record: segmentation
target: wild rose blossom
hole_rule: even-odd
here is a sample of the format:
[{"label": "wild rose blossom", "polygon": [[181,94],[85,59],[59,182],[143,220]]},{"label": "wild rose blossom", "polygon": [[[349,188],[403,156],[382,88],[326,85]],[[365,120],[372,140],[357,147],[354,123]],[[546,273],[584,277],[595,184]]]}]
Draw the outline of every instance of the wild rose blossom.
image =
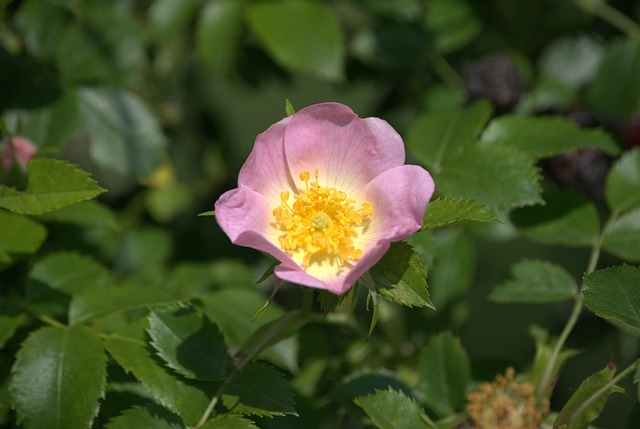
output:
[{"label": "wild rose blossom", "polygon": [[35,155],[37,148],[34,144],[25,138],[17,137],[13,137],[10,144],[2,145],[2,169],[6,174],[10,171],[15,158],[23,169],[25,168],[28,161]]},{"label": "wild rose blossom", "polygon": [[386,121],[376,118],[360,118],[346,106],[336,103],[323,103],[310,106],[278,122],[257,137],[253,150],[239,172],[238,187],[223,194],[215,204],[216,221],[234,244],[254,248],[270,254],[282,263],[275,268],[275,275],[283,280],[340,294],[345,292],[384,255],[391,243],[408,238],[421,227],[426,206],[434,190],[434,183],[429,173],[419,166],[404,165],[405,153],[402,138]]}]

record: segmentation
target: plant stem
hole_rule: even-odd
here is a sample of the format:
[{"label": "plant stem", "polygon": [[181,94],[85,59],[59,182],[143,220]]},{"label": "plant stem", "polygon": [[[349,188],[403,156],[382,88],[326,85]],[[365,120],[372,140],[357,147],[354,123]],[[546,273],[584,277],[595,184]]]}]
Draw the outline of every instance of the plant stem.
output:
[{"label": "plant stem", "polygon": [[463,79],[445,58],[438,53],[432,55],[431,61],[431,65],[433,69],[448,87],[453,89],[457,89],[464,88],[465,84]]},{"label": "plant stem", "polygon": [[67,327],[66,325],[45,314],[38,314],[37,317],[39,320],[49,325],[56,327]]},{"label": "plant stem", "polygon": [[640,27],[638,24],[616,9],[608,5],[605,1],[599,0],[573,0],[577,7],[600,18],[618,29],[629,37],[636,40],[640,40]]}]

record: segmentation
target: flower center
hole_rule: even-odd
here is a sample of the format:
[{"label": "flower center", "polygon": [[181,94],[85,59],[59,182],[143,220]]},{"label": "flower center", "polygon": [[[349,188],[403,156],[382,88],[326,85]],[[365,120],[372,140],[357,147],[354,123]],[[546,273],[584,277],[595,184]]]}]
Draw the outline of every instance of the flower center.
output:
[{"label": "flower center", "polygon": [[294,204],[289,206],[289,191],[280,192],[281,204],[272,211],[276,221],[276,225],[283,233],[279,239],[280,247],[291,256],[299,252],[302,256],[302,266],[305,268],[315,262],[320,262],[326,258],[329,262],[344,265],[359,259],[362,255],[362,250],[354,247],[353,240],[357,235],[356,228],[363,226],[370,220],[373,210],[369,202],[362,203],[357,209],[357,203],[340,190],[318,184],[318,168],[315,172],[315,182],[310,182],[310,172],[302,172],[299,177],[305,184],[305,190],[293,196]]}]

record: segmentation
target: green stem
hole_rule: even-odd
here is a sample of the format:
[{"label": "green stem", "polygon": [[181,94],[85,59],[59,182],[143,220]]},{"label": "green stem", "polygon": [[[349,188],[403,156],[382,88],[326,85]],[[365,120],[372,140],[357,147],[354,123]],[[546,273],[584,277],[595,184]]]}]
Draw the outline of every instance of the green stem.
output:
[{"label": "green stem", "polygon": [[438,54],[433,54],[431,59],[431,63],[432,67],[442,80],[447,86],[453,89],[459,89],[465,87],[464,81],[456,71],[446,59],[442,56]]},{"label": "green stem", "polygon": [[573,0],[577,7],[602,19],[618,29],[629,37],[640,41],[640,27],[638,24],[616,9],[612,7],[602,0]]},{"label": "green stem", "polygon": [[63,328],[67,327],[66,325],[47,315],[43,314],[38,314],[37,317],[39,320],[47,324],[55,327],[59,327]]}]

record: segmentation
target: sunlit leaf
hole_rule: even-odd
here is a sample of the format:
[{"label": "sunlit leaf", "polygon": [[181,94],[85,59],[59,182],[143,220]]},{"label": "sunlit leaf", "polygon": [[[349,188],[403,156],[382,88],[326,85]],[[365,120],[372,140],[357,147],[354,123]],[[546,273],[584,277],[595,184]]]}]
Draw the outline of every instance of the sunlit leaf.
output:
[{"label": "sunlit leaf", "polygon": [[547,261],[537,260],[523,260],[511,266],[511,278],[494,289],[489,298],[498,302],[541,303],[560,302],[571,298],[577,294],[578,287],[573,277],[560,266]]},{"label": "sunlit leaf", "polygon": [[20,215],[0,210],[0,227],[3,231],[0,235],[0,253],[11,254],[28,254],[35,253],[40,247],[44,241],[47,235],[47,229],[39,223],[25,216]]},{"label": "sunlit leaf", "polygon": [[453,155],[458,153],[476,137],[489,119],[491,114],[491,106],[485,101],[478,101],[463,110],[457,106],[434,110],[420,116],[411,124],[407,132],[406,141],[407,147],[412,154],[433,173],[437,174],[442,169],[442,165]]},{"label": "sunlit leaf", "polygon": [[388,390],[379,390],[372,394],[355,398],[354,402],[362,408],[378,429],[425,429],[429,428],[420,416],[425,413],[415,399],[407,396],[404,393],[390,389]]},{"label": "sunlit leaf", "polygon": [[248,24],[265,46],[269,53],[283,66],[292,70],[312,73],[322,78],[330,80],[338,80],[342,78],[344,66],[344,49],[342,29],[337,19],[325,4],[318,2],[306,0],[274,0],[267,2],[259,2],[248,5],[247,10]]},{"label": "sunlit leaf", "polygon": [[32,333],[23,343],[13,368],[12,390],[19,419],[24,422],[26,427],[48,429],[89,428],[98,411],[98,400],[104,393],[104,386],[106,374],[106,357],[99,337],[83,325],[70,328],[50,327],[42,328]]},{"label": "sunlit leaf", "polygon": [[392,244],[390,248],[380,261],[373,267],[369,271],[379,294],[389,300],[410,307],[426,307],[434,308],[431,302],[426,280],[426,272],[421,258],[416,254],[411,246],[402,242]]},{"label": "sunlit leaf", "polygon": [[481,140],[483,145],[493,145],[511,147],[518,149],[537,159],[549,157],[573,149],[596,148],[613,155],[618,153],[619,149],[612,137],[601,130],[581,128],[574,121],[558,116],[539,117],[517,116],[510,116],[506,115],[495,119],[490,123],[482,135]]},{"label": "sunlit leaf", "polygon": [[640,147],[625,153],[613,165],[607,178],[605,193],[606,200],[612,210],[621,213],[631,209],[640,207]]},{"label": "sunlit leaf", "polygon": [[243,2],[235,0],[223,0],[207,3],[201,12],[196,31],[196,49],[203,60],[217,75],[226,76],[232,71],[237,53],[243,22],[242,18]]},{"label": "sunlit leaf", "polygon": [[221,334],[208,318],[197,312],[193,307],[179,306],[153,309],[149,316],[149,327],[148,332],[152,339],[151,343],[163,360],[172,368],[187,378],[216,381],[224,378],[228,358],[227,349]]},{"label": "sunlit leaf", "polygon": [[465,198],[440,198],[432,201],[428,204],[425,212],[423,225],[421,230],[432,230],[461,223],[476,222],[497,222],[495,215],[487,210],[485,205],[471,199]]},{"label": "sunlit leaf", "polygon": [[442,171],[436,178],[438,190],[447,197],[471,198],[485,204],[492,211],[503,212],[518,207],[535,204],[543,202],[540,196],[541,189],[539,184],[540,174],[532,159],[521,151],[509,147],[493,146],[482,146],[475,144],[467,147],[464,151],[448,160]]},{"label": "sunlit leaf", "polygon": [[612,383],[612,379],[616,371],[616,366],[611,362],[607,367],[584,380],[559,413],[553,425],[553,429],[586,429],[593,420],[598,417],[604,406],[609,395],[618,392],[624,392],[624,390]]},{"label": "sunlit leaf", "polygon": [[240,413],[264,416],[273,416],[289,414],[296,414],[293,405],[293,394],[288,383],[279,372],[267,366],[260,364],[254,364],[246,367],[228,384],[222,396],[222,400],[226,407]]},{"label": "sunlit leaf", "polygon": [[23,192],[4,186],[0,186],[0,206],[16,213],[24,214],[37,215],[56,210],[77,202],[93,198],[105,191],[85,172],[76,166],[60,160],[35,158],[27,164],[28,178],[28,188]]},{"label": "sunlit leaf", "polygon": [[600,317],[620,324],[635,334],[640,336],[640,286],[640,268],[626,265],[599,270],[585,276],[583,292],[586,306]]},{"label": "sunlit leaf", "polygon": [[419,362],[420,385],[424,396],[424,403],[439,415],[444,416],[452,413],[466,402],[465,393],[471,374],[471,368],[469,359],[459,339],[450,333],[446,332],[433,337],[422,351]]}]

